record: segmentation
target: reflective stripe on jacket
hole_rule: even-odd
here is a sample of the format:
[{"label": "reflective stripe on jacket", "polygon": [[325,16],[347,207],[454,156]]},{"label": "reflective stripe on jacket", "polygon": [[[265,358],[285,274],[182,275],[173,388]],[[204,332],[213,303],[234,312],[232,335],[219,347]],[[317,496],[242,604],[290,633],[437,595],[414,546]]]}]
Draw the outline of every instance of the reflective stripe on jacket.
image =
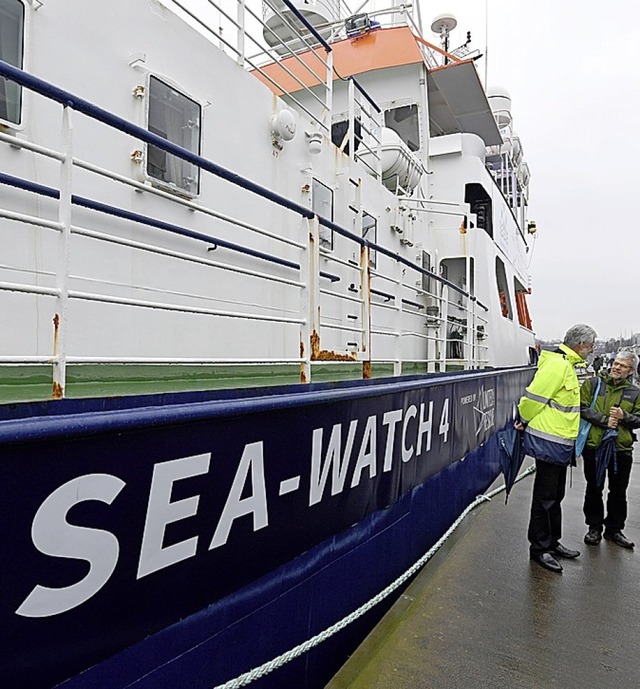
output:
[{"label": "reflective stripe on jacket", "polygon": [[558,350],[541,352],[538,364],[538,370],[519,403],[518,408],[521,420],[526,424],[524,436],[524,451],[539,460],[562,465],[569,465],[574,457],[575,440],[578,432],[580,416],[580,386],[574,369],[575,365],[584,363],[583,359],[563,343]]}]

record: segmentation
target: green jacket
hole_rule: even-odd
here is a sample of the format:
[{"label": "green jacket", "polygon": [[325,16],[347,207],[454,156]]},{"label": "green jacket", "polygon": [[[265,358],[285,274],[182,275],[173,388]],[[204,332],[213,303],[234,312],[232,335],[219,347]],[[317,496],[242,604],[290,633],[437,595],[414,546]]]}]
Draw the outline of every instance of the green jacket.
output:
[{"label": "green jacket", "polygon": [[524,436],[524,451],[536,459],[566,466],[574,459],[575,440],[578,432],[580,416],[580,387],[574,367],[585,362],[576,352],[562,344],[556,351],[541,351],[537,372],[520,401],[518,407],[520,418],[526,425]]},{"label": "green jacket", "polygon": [[607,428],[609,411],[612,406],[620,406],[624,413],[624,417],[617,426],[618,434],[616,441],[616,448],[621,451],[630,451],[636,439],[633,429],[640,427],[640,388],[632,384],[629,379],[616,382],[607,374],[600,374],[601,383],[600,388],[593,410],[589,408],[596,385],[596,377],[589,378],[583,383],[580,394],[581,417],[593,423],[585,445],[589,448],[594,449],[598,447]]}]

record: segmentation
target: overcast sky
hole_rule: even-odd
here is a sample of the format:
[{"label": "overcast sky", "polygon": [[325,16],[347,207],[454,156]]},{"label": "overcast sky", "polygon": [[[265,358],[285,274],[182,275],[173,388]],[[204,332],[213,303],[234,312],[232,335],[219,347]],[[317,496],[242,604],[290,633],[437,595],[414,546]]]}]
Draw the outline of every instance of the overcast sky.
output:
[{"label": "overcast sky", "polygon": [[[640,33],[640,3],[636,0],[555,0],[420,0],[425,35],[434,16],[450,11],[459,21],[451,41],[452,47],[464,42],[467,30],[472,30],[472,47],[485,48],[485,6],[488,6],[488,84],[506,87],[511,95],[515,131],[521,137],[524,153],[532,174],[529,218],[537,222],[538,234],[530,252],[533,293],[529,300],[535,330],[542,340],[562,336],[569,326],[580,321],[594,326],[601,340],[640,331],[640,255],[635,200],[640,194],[637,169],[640,158],[640,69],[638,57]],[[480,71],[484,78],[485,61],[479,61]]]}]

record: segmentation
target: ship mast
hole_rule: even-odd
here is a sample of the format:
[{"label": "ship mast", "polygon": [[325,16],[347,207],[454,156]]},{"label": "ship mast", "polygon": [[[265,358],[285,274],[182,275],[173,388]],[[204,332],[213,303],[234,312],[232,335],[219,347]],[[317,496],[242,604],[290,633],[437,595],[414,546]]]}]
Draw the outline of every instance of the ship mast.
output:
[{"label": "ship mast", "polygon": [[449,61],[449,60],[446,54],[449,52],[449,34],[457,25],[457,21],[453,15],[447,14],[443,14],[437,16],[433,21],[431,25],[431,31],[439,35],[441,42],[441,46],[445,52],[444,61],[445,66]]}]

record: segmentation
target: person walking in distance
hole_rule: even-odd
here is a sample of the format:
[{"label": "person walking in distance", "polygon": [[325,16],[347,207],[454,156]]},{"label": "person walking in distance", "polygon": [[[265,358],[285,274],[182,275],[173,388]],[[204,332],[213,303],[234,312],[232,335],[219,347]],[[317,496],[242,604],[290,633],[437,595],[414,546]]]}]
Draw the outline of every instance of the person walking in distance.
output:
[{"label": "person walking in distance", "polygon": [[515,426],[524,430],[524,452],[534,458],[536,467],[528,532],[531,559],[544,568],[557,573],[562,572],[562,567],[556,558],[572,559],[580,555],[580,551],[568,549],[560,543],[561,531],[561,503],[565,493],[566,473],[568,464],[575,464],[575,440],[578,434],[580,415],[580,387],[575,370],[575,365],[585,365],[585,358],[593,349],[596,337],[596,331],[586,324],[576,324],[567,331],[562,344],[555,350],[541,352],[536,374],[520,400],[518,410],[520,419]]},{"label": "person walking in distance", "polygon": [[[600,373],[601,384],[598,390],[596,377],[585,380],[581,389],[581,416],[592,424],[583,453],[583,466],[585,478],[587,482],[583,508],[588,531],[584,538],[586,544],[596,547],[600,542],[604,531],[604,538],[630,550],[635,544],[623,534],[628,511],[626,494],[632,466],[632,450],[636,437],[633,430],[640,427],[640,388],[631,382],[638,365],[638,356],[634,351],[622,349],[618,352],[612,364],[610,374]],[[605,461],[602,447],[606,439],[605,433],[609,429],[615,429],[618,433],[609,441],[615,444],[615,458],[609,460],[607,467],[597,465]],[[603,499],[604,483],[608,479],[608,493],[605,517]],[[591,409],[592,398],[597,389],[597,396]]]}]

